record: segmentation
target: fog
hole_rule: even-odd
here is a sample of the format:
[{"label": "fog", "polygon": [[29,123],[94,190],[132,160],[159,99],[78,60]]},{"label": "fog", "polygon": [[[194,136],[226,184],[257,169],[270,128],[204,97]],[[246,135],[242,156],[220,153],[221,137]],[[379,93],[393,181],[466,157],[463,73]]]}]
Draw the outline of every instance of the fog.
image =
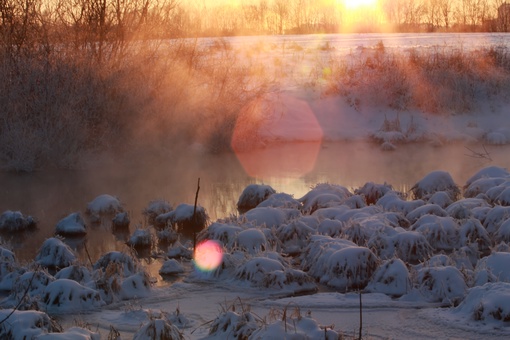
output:
[{"label": "fog", "polygon": [[[429,145],[415,144],[403,145],[393,152],[385,152],[372,142],[325,142],[319,143],[276,144],[245,155],[232,153],[208,154],[190,148],[158,155],[143,153],[132,154],[128,157],[104,157],[89,162],[79,170],[61,170],[43,171],[27,174],[0,173],[0,211],[18,210],[37,219],[38,230],[25,235],[3,236],[3,240],[11,243],[19,259],[28,261],[34,257],[43,241],[54,234],[56,222],[73,212],[85,212],[88,203],[101,194],[108,194],[118,197],[131,217],[130,231],[148,224],[141,212],[152,200],[163,199],[175,206],[181,203],[194,204],[198,178],[201,184],[197,203],[206,209],[211,221],[237,214],[236,203],[243,189],[249,184],[260,183],[271,185],[276,191],[291,194],[300,199],[316,183],[331,183],[345,186],[352,191],[368,182],[392,184],[395,189],[405,192],[430,171],[444,170],[449,172],[459,186],[463,185],[469,176],[481,168],[494,164],[510,169],[509,146],[485,146],[493,161],[474,157],[464,144],[452,144],[438,148]],[[70,241],[84,259],[86,246],[94,260],[107,251],[127,249],[125,243],[129,235],[115,234],[110,231],[110,220],[104,220],[102,226],[89,226],[89,232],[85,239]],[[258,167],[254,169],[244,158],[249,155],[257,160]]]}]

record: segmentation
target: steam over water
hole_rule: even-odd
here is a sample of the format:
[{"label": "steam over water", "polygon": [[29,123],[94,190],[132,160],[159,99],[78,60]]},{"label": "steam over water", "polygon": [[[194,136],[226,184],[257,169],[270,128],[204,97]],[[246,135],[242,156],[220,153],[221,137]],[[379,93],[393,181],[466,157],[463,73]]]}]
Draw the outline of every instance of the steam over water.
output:
[{"label": "steam over water", "polygon": [[[394,188],[405,192],[431,170],[444,170],[449,172],[459,186],[463,186],[466,180],[479,169],[491,165],[497,165],[510,169],[509,146],[486,146],[492,160],[476,158],[461,144],[448,145],[438,148],[421,144],[402,145],[394,152],[382,152],[378,145],[367,143],[325,143],[321,145],[318,154],[306,154],[312,148],[306,143],[276,145],[259,151],[254,156],[259,163],[265,165],[254,172],[242,164],[234,154],[208,155],[187,151],[180,155],[170,154],[164,156],[145,158],[141,155],[122,160],[90,162],[84,169],[76,171],[50,171],[22,174],[0,173],[0,211],[18,210],[39,220],[38,230],[26,235],[2,236],[3,240],[11,243],[19,260],[32,260],[43,241],[54,234],[56,222],[73,212],[79,211],[84,213],[88,203],[101,194],[110,194],[119,198],[131,217],[130,233],[139,225],[147,226],[141,212],[152,200],[163,199],[175,206],[181,203],[193,204],[197,187],[197,179],[201,179],[198,203],[206,209],[212,221],[236,213],[236,203],[242,191],[248,184],[261,183],[270,185],[278,192],[284,192],[300,199],[314,184],[326,182],[345,186],[353,190],[368,182],[392,184]],[[68,242],[85,258],[85,246],[94,261],[107,251],[127,249],[124,243],[129,235],[116,235],[111,232],[107,226],[88,227],[87,238]],[[469,146],[473,151],[477,146]],[[297,157],[299,162],[293,161]]]}]

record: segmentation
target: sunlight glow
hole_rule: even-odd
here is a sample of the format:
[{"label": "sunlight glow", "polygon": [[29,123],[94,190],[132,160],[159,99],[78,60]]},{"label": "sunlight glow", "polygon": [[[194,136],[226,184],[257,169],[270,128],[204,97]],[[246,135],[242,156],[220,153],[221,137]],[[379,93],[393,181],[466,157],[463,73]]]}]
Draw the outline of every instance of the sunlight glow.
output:
[{"label": "sunlight glow", "polygon": [[195,256],[194,260],[195,264],[199,270],[204,271],[211,271],[215,269],[220,265],[222,261],[223,253],[221,245],[217,242],[212,240],[207,240],[197,245],[195,252]]},{"label": "sunlight glow", "polygon": [[355,10],[360,8],[361,7],[376,6],[377,4],[377,0],[341,0],[343,3],[346,9],[351,10]]}]

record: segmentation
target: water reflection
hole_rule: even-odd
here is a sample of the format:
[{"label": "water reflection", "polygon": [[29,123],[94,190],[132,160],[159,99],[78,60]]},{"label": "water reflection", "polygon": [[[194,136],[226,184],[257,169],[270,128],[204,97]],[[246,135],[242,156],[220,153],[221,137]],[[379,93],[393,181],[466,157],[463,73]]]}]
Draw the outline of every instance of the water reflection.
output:
[{"label": "water reflection", "polygon": [[457,184],[462,186],[471,175],[485,166],[494,165],[510,168],[509,146],[486,146],[494,161],[469,157],[463,144],[450,145],[438,148],[420,144],[401,146],[394,152],[382,152],[378,145],[366,143],[326,143],[322,145],[312,164],[303,175],[296,176],[295,167],[310,161],[302,158],[304,143],[281,145],[258,151],[251,156],[253,164],[263,164],[268,171],[260,171],[250,176],[234,154],[210,155],[188,153],[185,157],[161,157],[157,159],[141,161],[134,159],[92,163],[85,169],[78,171],[54,171],[29,174],[0,174],[0,212],[7,210],[17,210],[38,220],[38,230],[28,235],[18,234],[5,236],[1,239],[11,245],[19,260],[30,260],[34,258],[44,240],[54,234],[56,222],[73,212],[85,211],[87,204],[99,195],[107,193],[118,197],[131,217],[130,228],[121,232],[112,232],[110,220],[99,226],[88,226],[88,235],[81,243],[73,241],[73,248],[87,261],[85,247],[89,253],[92,261],[96,261],[101,255],[109,251],[126,249],[125,241],[137,226],[147,226],[142,211],[154,199],[164,199],[176,206],[181,203],[193,204],[196,191],[197,178],[201,179],[198,203],[206,209],[212,221],[236,213],[236,204],[240,194],[247,185],[254,183],[270,184],[276,191],[291,194],[298,198],[302,196],[315,184],[325,182],[346,186],[352,190],[362,186],[367,182],[388,183],[398,190],[406,191],[431,170],[444,170],[450,172]]}]

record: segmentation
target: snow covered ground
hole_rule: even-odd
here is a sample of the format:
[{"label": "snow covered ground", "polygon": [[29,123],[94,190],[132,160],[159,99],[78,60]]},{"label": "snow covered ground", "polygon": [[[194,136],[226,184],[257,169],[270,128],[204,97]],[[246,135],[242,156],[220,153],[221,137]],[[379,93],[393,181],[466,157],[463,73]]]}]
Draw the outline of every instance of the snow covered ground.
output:
[{"label": "snow covered ground", "polygon": [[[130,245],[148,248],[150,264],[146,266],[128,251],[105,251],[99,259],[78,259],[74,251],[59,237],[48,237],[31,263],[17,263],[15,254],[5,247],[0,250],[0,287],[4,292],[0,305],[0,337],[12,338],[119,339],[151,339],[166,334],[167,338],[203,339],[270,338],[316,339],[358,338],[359,330],[365,339],[498,339],[510,337],[510,174],[498,164],[479,165],[458,185],[449,173],[440,168],[416,178],[415,185],[402,193],[384,180],[347,188],[344,183],[319,183],[303,193],[283,192],[257,182],[237,194],[243,214],[220,217],[197,235],[198,243],[209,241],[210,247],[198,248],[193,259],[192,242],[176,241],[175,228],[181,230],[194,223],[193,205],[183,204],[176,207],[154,197],[143,213],[149,224],[135,230],[129,239]],[[504,148],[510,141],[510,123],[508,105],[498,103],[492,111],[447,116],[393,111],[386,108],[354,107],[340,97],[323,97],[317,92],[287,88],[269,101],[277,105],[261,131],[266,141],[303,143],[311,148],[312,158],[317,157],[318,149],[337,141],[377,140],[372,146],[382,153],[398,150],[406,141],[438,146],[459,142],[478,150],[485,143]],[[88,204],[84,217],[75,212],[60,220],[55,231],[58,235],[87,234],[92,226],[116,219],[108,228],[124,228],[130,222],[120,200],[104,192]],[[13,211],[7,211],[0,216],[0,229],[14,232],[33,227],[34,218]],[[245,171],[254,178],[264,170],[258,157],[247,157],[241,150],[237,156]],[[384,125],[395,126],[397,119],[401,127],[414,126],[413,131],[383,130]],[[297,175],[305,176],[315,165],[309,164]],[[167,241],[168,247],[156,248],[157,241]],[[196,214],[203,219],[205,212],[200,206]],[[307,163],[307,158],[298,158],[296,164]],[[360,290],[362,310],[360,323]]]}]

